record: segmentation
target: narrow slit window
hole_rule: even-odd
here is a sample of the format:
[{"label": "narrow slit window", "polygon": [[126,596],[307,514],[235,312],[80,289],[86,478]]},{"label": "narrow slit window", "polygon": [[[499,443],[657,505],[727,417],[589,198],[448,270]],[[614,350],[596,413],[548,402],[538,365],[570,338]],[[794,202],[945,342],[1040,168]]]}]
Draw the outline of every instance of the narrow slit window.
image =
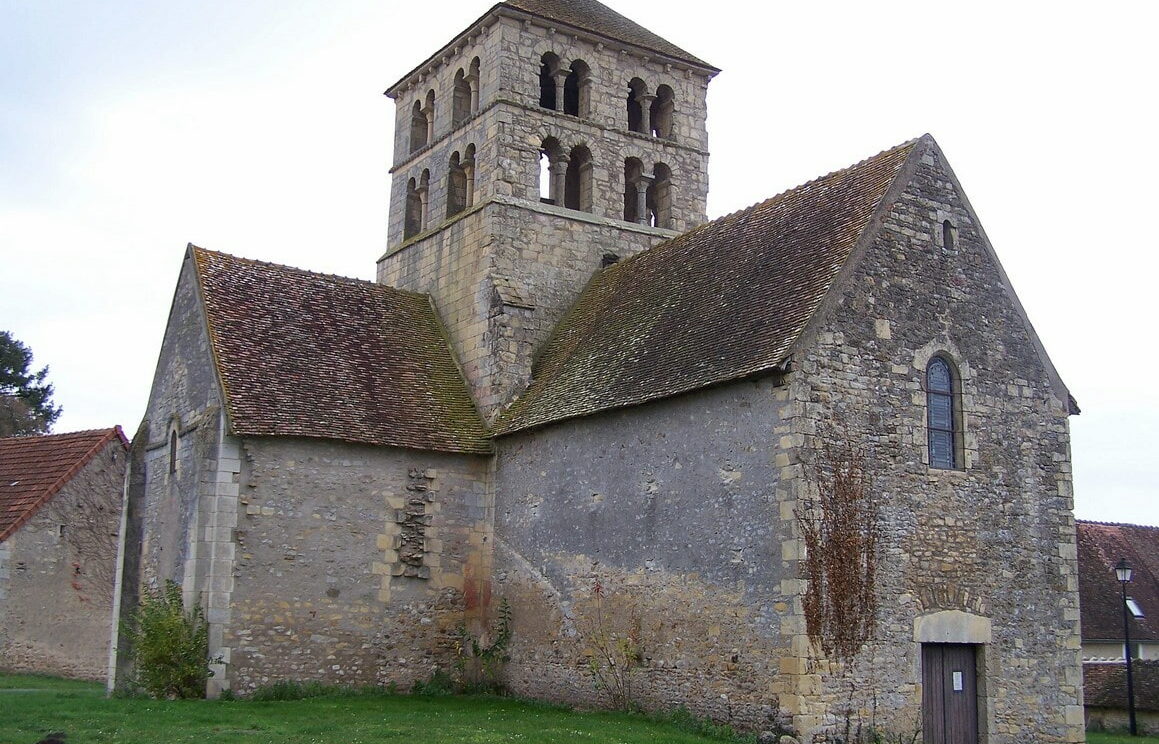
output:
[{"label": "narrow slit window", "polygon": [[953,225],[948,219],[942,222],[942,242],[943,250],[947,252],[956,252],[955,230]]}]

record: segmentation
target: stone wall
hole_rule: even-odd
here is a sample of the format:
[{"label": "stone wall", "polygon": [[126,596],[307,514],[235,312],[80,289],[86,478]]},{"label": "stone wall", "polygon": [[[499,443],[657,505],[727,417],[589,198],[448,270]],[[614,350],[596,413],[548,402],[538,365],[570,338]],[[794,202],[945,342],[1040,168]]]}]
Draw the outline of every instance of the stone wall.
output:
[{"label": "stone wall", "polygon": [[[696,714],[751,727],[768,728],[778,716],[783,646],[781,623],[788,608],[771,594],[794,567],[782,553],[780,506],[775,502],[780,394],[770,380],[739,384],[501,438],[496,473],[496,592],[511,603],[514,631],[507,681],[516,694],[575,703],[608,704],[586,669],[602,637],[623,639],[637,622],[643,659],[634,681],[636,702],[657,710],[685,704]],[[601,586],[598,612],[595,585]]]},{"label": "stone wall", "polygon": [[227,655],[227,686],[242,694],[277,680],[311,680],[354,685],[395,683],[402,689],[440,669],[453,669],[455,636],[486,600],[492,516],[486,476],[487,459],[320,441],[264,438],[243,441],[238,520],[235,532],[235,562],[230,586],[231,614],[222,643]]},{"label": "stone wall", "polygon": [[[797,373],[790,376],[791,406],[785,418],[792,433],[782,473],[783,531],[794,530],[793,507],[818,492],[814,470],[824,443],[840,448],[853,441],[868,458],[867,474],[881,506],[881,549],[876,588],[880,609],[876,635],[851,664],[828,663],[809,645],[803,616],[795,630],[797,694],[785,699],[797,729],[807,737],[832,739],[861,724],[904,735],[921,723],[921,645],[914,640],[919,619],[940,611],[959,611],[992,627],[992,641],[980,646],[981,734],[986,742],[1083,740],[1076,561],[1067,416],[1069,407],[975,218],[937,152],[929,152],[887,215],[876,241],[863,251],[799,348]],[[935,353],[950,358],[960,374],[961,468],[943,471],[927,464],[925,366]],[[800,611],[804,582],[780,598]],[[951,221],[957,241],[952,247],[942,245],[942,222]]]},{"label": "stone wall", "polygon": [[604,219],[553,206],[494,199],[389,254],[379,264],[378,280],[384,284],[431,294],[477,402],[487,416],[525,387],[534,355],[595,272],[599,271],[605,254],[614,250],[621,258],[636,254],[664,238],[664,231]]},{"label": "stone wall", "polygon": [[116,546],[126,455],[119,440],[114,440],[100,452],[24,525],[0,545],[0,668],[11,671],[100,680],[107,676]]},{"label": "stone wall", "polygon": [[[181,584],[186,605],[202,604],[211,623],[211,650],[217,650],[223,621],[228,615],[227,597],[210,585],[215,577],[219,586],[228,572],[229,548],[221,545],[231,525],[218,523],[219,492],[231,488],[228,479],[219,483],[219,467],[237,469],[223,451],[225,419],[205,321],[199,301],[193,259],[187,254],[179,277],[145,415],[133,441],[133,463],[127,489],[125,532],[116,621],[133,616],[142,591],[158,590],[168,580]],[[123,638],[117,638],[116,678],[128,673],[128,649]]]}]

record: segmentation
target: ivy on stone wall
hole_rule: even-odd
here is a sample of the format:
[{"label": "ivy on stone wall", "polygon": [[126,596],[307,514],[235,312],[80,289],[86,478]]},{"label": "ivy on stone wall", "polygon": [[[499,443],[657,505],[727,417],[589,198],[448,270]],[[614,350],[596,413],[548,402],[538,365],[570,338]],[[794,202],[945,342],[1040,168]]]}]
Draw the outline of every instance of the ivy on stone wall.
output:
[{"label": "ivy on stone wall", "polygon": [[806,551],[803,565],[808,585],[803,602],[808,633],[813,643],[830,659],[851,660],[874,633],[878,604],[875,590],[880,514],[866,466],[866,454],[850,437],[840,436],[822,436],[814,467],[818,492],[815,499],[806,499],[795,512]]}]

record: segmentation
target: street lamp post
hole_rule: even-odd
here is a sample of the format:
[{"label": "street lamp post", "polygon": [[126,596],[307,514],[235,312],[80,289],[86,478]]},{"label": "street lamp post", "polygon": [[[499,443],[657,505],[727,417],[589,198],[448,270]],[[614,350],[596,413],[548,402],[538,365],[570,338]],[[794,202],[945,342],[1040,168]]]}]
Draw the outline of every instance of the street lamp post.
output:
[{"label": "street lamp post", "polygon": [[1130,735],[1137,736],[1136,720],[1130,640],[1129,617],[1126,590],[1126,586],[1132,576],[1132,570],[1127,563],[1125,558],[1121,558],[1115,569],[1116,575],[1121,585],[1122,595],[1122,606],[1124,629],[1124,644],[1126,664],[1127,695],[1128,699],[1129,725]]}]

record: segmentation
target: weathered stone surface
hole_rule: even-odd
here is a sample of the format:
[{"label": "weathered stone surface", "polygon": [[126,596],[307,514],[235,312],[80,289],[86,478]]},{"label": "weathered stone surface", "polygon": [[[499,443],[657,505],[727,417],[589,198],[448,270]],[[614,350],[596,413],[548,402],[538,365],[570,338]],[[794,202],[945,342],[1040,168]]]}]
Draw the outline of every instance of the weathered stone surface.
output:
[{"label": "weathered stone surface", "polygon": [[[120,489],[126,465],[124,446],[119,439],[102,449],[23,525],[0,544],[0,669],[94,680],[106,679],[116,553],[115,536],[120,518]],[[94,537],[111,536],[107,541],[94,541]],[[93,508],[98,502],[107,508],[99,511]],[[83,533],[78,541],[70,531]]]}]

